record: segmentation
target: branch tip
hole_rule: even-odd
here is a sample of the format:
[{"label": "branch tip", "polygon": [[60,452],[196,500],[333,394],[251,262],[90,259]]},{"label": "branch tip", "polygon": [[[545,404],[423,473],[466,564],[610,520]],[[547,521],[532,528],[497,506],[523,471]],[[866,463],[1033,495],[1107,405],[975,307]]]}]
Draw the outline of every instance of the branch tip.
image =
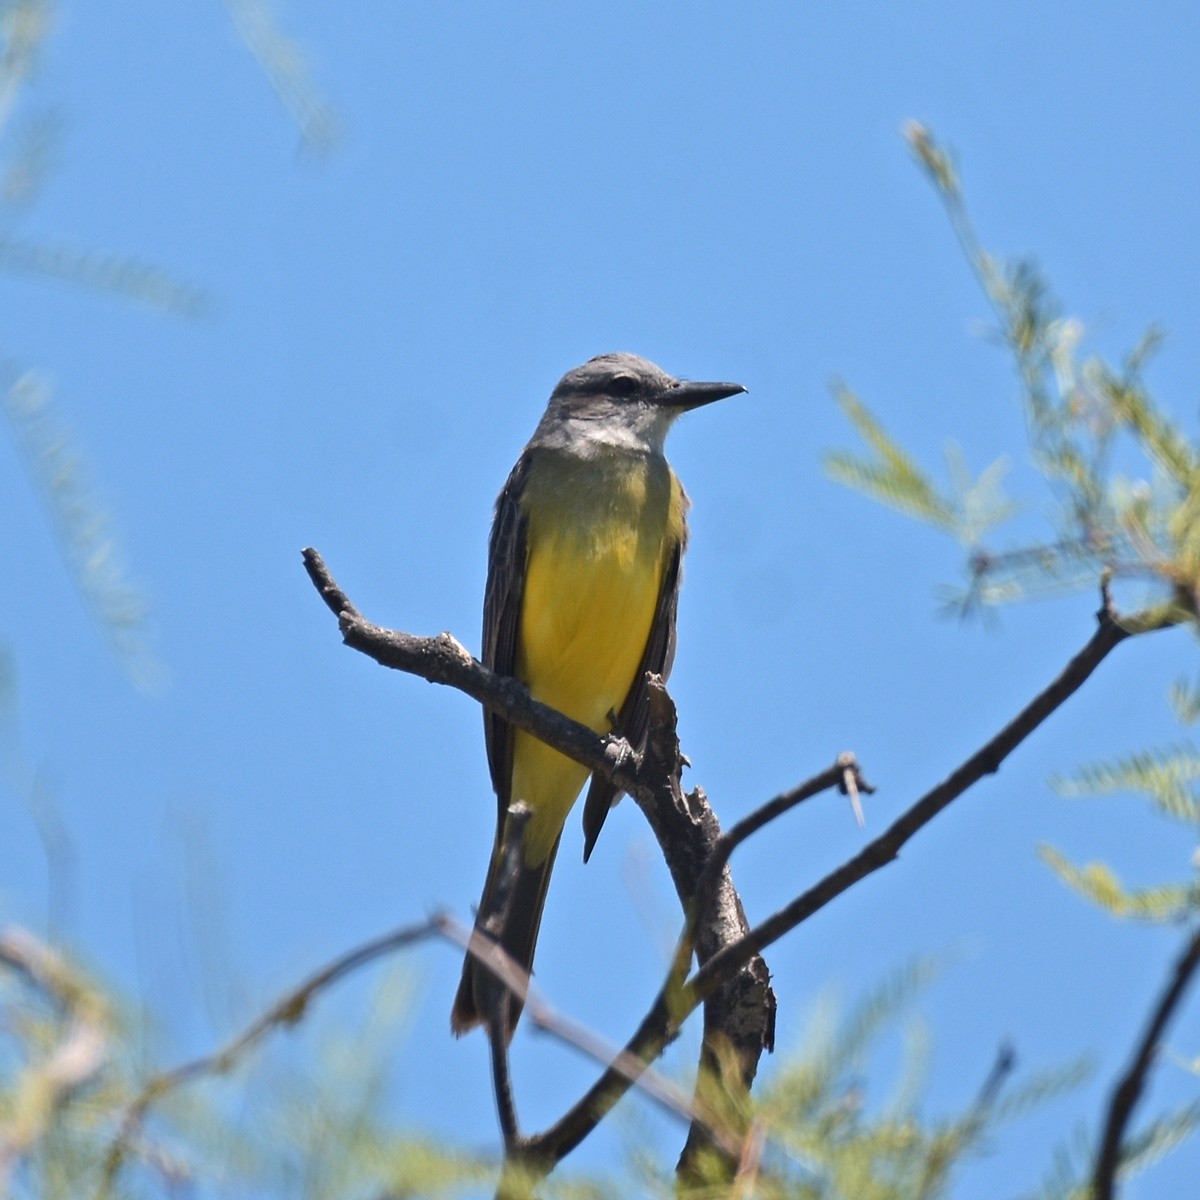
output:
[{"label": "branch tip", "polygon": [[1108,1107],[1103,1134],[1093,1173],[1091,1195],[1097,1200],[1114,1200],[1116,1179],[1121,1165],[1121,1153],[1125,1130],[1144,1089],[1148,1075],[1161,1046],[1166,1027],[1179,1006],[1200,965],[1200,930],[1196,930],[1188,940],[1176,961],[1167,984],[1155,1006],[1129,1066],[1113,1092]]}]

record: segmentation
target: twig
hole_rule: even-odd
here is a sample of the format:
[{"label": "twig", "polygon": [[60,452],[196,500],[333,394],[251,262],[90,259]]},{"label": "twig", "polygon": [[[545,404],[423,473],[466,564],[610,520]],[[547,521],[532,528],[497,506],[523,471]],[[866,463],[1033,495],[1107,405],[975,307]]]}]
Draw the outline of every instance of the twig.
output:
[{"label": "twig", "polygon": [[[535,1026],[621,1073],[674,1115],[690,1121],[701,1118],[685,1094],[666,1078],[646,1070],[645,1063],[633,1063],[593,1034],[560,1015],[530,991],[528,976],[503,949],[478,930],[469,929],[446,913],[436,913],[425,921],[400,928],[345,952],[291,989],[220,1049],[152,1076],[126,1108],[105,1158],[98,1197],[110,1196],[118,1173],[131,1152],[148,1110],[171,1092],[203,1076],[227,1074],[274,1029],[299,1023],[318,994],[350,973],[386,955],[435,935],[477,957],[525,1006]],[[53,996],[61,993],[58,958],[17,929],[0,935],[0,962],[15,967]]]},{"label": "twig", "polygon": [[[1006,757],[1088,679],[1105,657],[1128,637],[1177,624],[1185,617],[1176,603],[1118,619],[1105,588],[1096,633],[1055,679],[1004,728],[858,854],[757,927],[749,930],[726,871],[729,854],[745,837],[816,790],[839,783],[848,794],[868,790],[852,757],[754,813],[723,846],[724,863],[711,864],[722,842],[715,819],[699,789],[685,798],[679,784],[680,756],[671,702],[659,680],[649,680],[650,732],[643,761],[637,762],[626,742],[597,735],[533,700],[522,685],[488,671],[448,634],[426,639],[383,629],[366,622],[348,602],[315,550],[303,552],[307,572],[338,619],[345,643],[385,665],[454,687],[628,791],[646,814],[663,850],[691,923],[710,903],[697,887],[725,889],[731,918],[720,923],[706,955],[697,944],[701,966],[689,981],[682,943],[660,992],[630,1040],[587,1093],[544,1133],[521,1139],[522,1157],[541,1178],[586,1137],[677,1033],[683,1021],[701,1002],[706,1004],[705,1050],[713,1052],[710,1035],[721,1030],[719,1021],[708,1022],[710,1002],[751,966],[743,996],[762,995],[767,1025],[751,1021],[752,1036],[741,1044],[744,1087],[752,1081],[759,1053],[772,1041],[774,1003],[759,952],[866,876],[895,859],[901,847],[939,813],[985,775],[996,772]],[[519,996],[528,995],[528,979],[507,982]],[[497,946],[472,947],[472,953],[505,955]],[[730,921],[747,932],[729,942]]]},{"label": "twig", "polygon": [[[882,836],[779,912],[709,959],[686,984],[677,980],[677,964],[673,963],[671,975],[625,1049],[629,1062],[650,1062],[661,1052],[684,1018],[718,989],[748,960],[869,874],[895,860],[902,845],[983,776],[997,771],[1007,755],[1077,690],[1117,645],[1134,635],[1177,624],[1180,618],[1174,605],[1145,611],[1119,620],[1105,596],[1095,634],[1070,661],[1057,678],[992,739],[902,815]],[[530,1140],[560,1160],[580,1143],[626,1091],[629,1083],[610,1069],[566,1115],[542,1136]]]},{"label": "twig", "polygon": [[840,755],[833,766],[761,806],[731,827],[718,841],[698,881],[684,935],[677,949],[677,955],[686,944],[689,959],[696,928],[708,914],[716,884],[736,848],[756,832],[794,807],[830,788],[837,787],[844,793],[855,796],[860,792],[871,794],[875,789],[864,780],[854,754],[847,752]]},{"label": "twig", "polygon": [[506,1154],[512,1152],[519,1144],[521,1137],[508,1063],[508,1044],[503,1032],[503,1025],[489,1024],[487,1029],[493,1078],[493,1086],[502,1138]]},{"label": "twig", "polygon": [[765,1130],[761,1123],[754,1122],[745,1141],[730,1195],[731,1200],[747,1200],[755,1194],[766,1138]]},{"label": "twig", "polygon": [[1130,637],[1180,623],[1180,612],[1173,604],[1135,614],[1129,618],[1119,619],[1107,601],[1097,614],[1098,628],[1086,645],[1074,656],[1060,674],[1007,725],[944,780],[918,800],[881,835],[807,891],[706,963],[688,985],[698,1002],[711,994],[732,969],[800,924],[866,876],[895,860],[904,844],[950,804],[986,775],[996,773],[1007,756],[1080,688],[1113,649]]},{"label": "twig", "polygon": [[440,931],[441,915],[436,915],[423,922],[403,927],[357,947],[340,956],[285,993],[269,1008],[222,1048],[152,1076],[125,1109],[116,1135],[105,1156],[98,1197],[108,1196],[149,1108],[178,1087],[201,1076],[225,1074],[235,1067],[249,1050],[276,1028],[293,1025],[300,1021],[316,995],[359,967]]},{"label": "twig", "polygon": [[626,1073],[632,1083],[669,1113],[689,1122],[699,1121],[705,1124],[716,1139],[729,1153],[737,1153],[740,1147],[736,1139],[725,1138],[720,1130],[713,1128],[712,1115],[703,1111],[682,1087],[644,1063],[629,1059],[624,1049],[599,1036],[590,1030],[555,1011],[542,1001],[537,1001],[529,1010],[532,1025],[538,1032],[548,1032],[570,1044],[595,1061],[615,1065],[617,1069]]},{"label": "twig", "polygon": [[[586,1028],[559,1013],[531,988],[528,974],[497,944],[477,929],[469,931],[452,917],[440,914],[435,920],[437,933],[483,962],[524,1005],[527,1017],[537,1031],[547,1033],[610,1069],[643,1092],[670,1114],[688,1121],[703,1120],[705,1114],[699,1112],[684,1090],[640,1060],[632,1059],[623,1048],[616,1047]],[[523,1138],[518,1141],[526,1149],[536,1139]]]},{"label": "twig", "polygon": [[1115,1193],[1115,1184],[1124,1132],[1144,1088],[1149,1071],[1157,1055],[1166,1026],[1179,1005],[1200,964],[1200,929],[1189,938],[1175,965],[1169,982],[1158,1001],[1145,1030],[1137,1045],[1132,1061],[1115,1089],[1109,1102],[1101,1144],[1094,1171],[1092,1185],[1093,1200],[1112,1200]]},{"label": "twig", "polygon": [[[700,1001],[688,998],[683,991],[697,930],[707,915],[715,888],[724,876],[732,851],[755,832],[796,805],[828,788],[843,785],[847,774],[859,775],[852,755],[842,755],[832,767],[760,807],[716,840],[696,881],[685,927],[674,953],[666,981],[637,1032],[613,1064],[580,1101],[544,1133],[529,1140],[543,1158],[558,1162],[585,1138],[633,1082],[629,1072],[641,1073],[674,1036],[685,1018]],[[722,1150],[731,1156],[735,1167],[745,1150],[724,1136]],[[859,778],[858,786],[866,791],[870,788]],[[744,964],[735,964],[731,975]]]},{"label": "twig", "polygon": [[364,619],[333,579],[319,553],[310,548],[301,552],[306,570],[328,607],[337,615],[344,643],[384,666],[418,676],[430,682],[454,687],[524,730],[605,777],[639,800],[648,800],[652,790],[640,772],[633,751],[625,739],[598,735],[586,726],[533,699],[527,688],[516,680],[496,674],[474,659],[456,639],[446,632],[433,637],[420,637],[380,627]]},{"label": "twig", "polygon": [[[714,1182],[714,1166],[724,1181],[732,1182],[741,1154],[728,1148],[732,1140],[746,1135],[741,1118],[763,1053],[773,1050],[776,1004],[766,963],[755,955],[704,1002],[702,1041],[694,1105],[700,1112],[708,1109],[701,1082],[719,1073],[728,1088],[726,1111],[737,1116],[736,1121],[693,1121],[675,1172],[684,1189],[693,1183]],[[722,836],[721,826],[701,787],[684,794],[680,777],[685,762],[677,736],[677,710],[660,676],[647,677],[648,729],[640,770],[652,784],[650,802],[634,795],[662,851],[685,916],[693,911],[698,884]],[[695,930],[695,957],[700,964],[750,931],[743,907],[727,867],[716,876],[711,901]],[[667,984],[676,993],[691,964],[682,954]],[[720,1139],[711,1134],[714,1124],[723,1131]]]},{"label": "twig", "polygon": [[1006,1041],[999,1046],[996,1058],[990,1071],[980,1089],[971,1109],[977,1120],[983,1120],[993,1107],[1005,1082],[1016,1068],[1017,1060],[1016,1050],[1010,1042]]},{"label": "twig", "polygon": [[30,983],[61,1008],[70,1008],[78,999],[81,989],[66,963],[52,950],[23,928],[14,926],[0,930],[0,963],[21,974]]},{"label": "twig", "polygon": [[[527,1141],[543,1160],[558,1162],[584,1139],[677,1032],[684,1020],[701,1001],[685,989],[696,933],[711,905],[714,891],[724,876],[733,851],[746,839],[785,812],[822,791],[838,786],[845,787],[847,776],[854,778],[862,791],[872,790],[862,779],[853,755],[844,754],[827,770],[761,806],[716,839],[696,880],[685,928],[677,944],[667,978],[637,1032],[611,1066],[587,1093],[545,1132]],[[721,1135],[722,1152],[729,1155],[735,1168],[745,1152],[740,1140]],[[745,964],[744,960],[734,965],[724,982]],[[708,1122],[708,1133],[713,1134],[715,1122]]]}]

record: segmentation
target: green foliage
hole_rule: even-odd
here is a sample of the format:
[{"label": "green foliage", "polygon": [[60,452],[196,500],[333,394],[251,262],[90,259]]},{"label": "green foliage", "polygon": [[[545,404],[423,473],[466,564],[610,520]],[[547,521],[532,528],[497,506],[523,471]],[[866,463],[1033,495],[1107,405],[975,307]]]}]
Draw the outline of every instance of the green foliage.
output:
[{"label": "green foliage", "polygon": [[[1024,508],[1002,496],[999,484],[1006,467],[1000,459],[974,480],[959,467],[954,470],[954,495],[939,490],[919,464],[888,434],[864,403],[840,387],[836,397],[865,445],[867,453],[833,452],[825,460],[832,477],[951,535],[968,549],[968,587],[956,595],[953,606],[964,612],[981,604],[1006,603],[1056,590],[1096,585],[1102,578],[1146,581],[1181,608],[1177,619],[1195,619],[1200,566],[1200,450],[1152,398],[1142,378],[1143,368],[1162,340],[1152,328],[1117,370],[1100,357],[1079,358],[1084,326],[1078,319],[1062,317],[1046,281],[1032,260],[999,261],[982,247],[967,213],[955,164],[924,127],[913,124],[905,130],[911,149],[942,199],[967,259],[996,317],[996,338],[1008,349],[1018,376],[1032,456],[1052,491],[1056,510],[1048,536],[999,551],[984,544],[985,537]],[[1127,462],[1138,472],[1131,478],[1117,467]]]},{"label": "green foliage", "polygon": [[[68,283],[93,291],[110,293],[127,300],[174,315],[192,318],[204,316],[209,312],[209,300],[203,290],[179,280],[163,269],[133,257],[101,254],[68,246],[31,241],[0,233],[0,269],[8,273],[32,275]],[[39,169],[39,164],[26,159],[17,166],[25,173]],[[28,149],[36,153],[39,147],[35,144]]]},{"label": "green foliage", "polygon": [[[1140,752],[1083,767],[1070,778],[1057,778],[1052,781],[1059,794],[1088,798],[1125,794],[1142,795],[1157,812],[1190,827],[1194,835],[1200,835],[1200,758],[1189,745],[1166,750]],[[1109,865],[1100,861],[1077,867],[1056,849],[1044,845],[1038,850],[1042,859],[1066,885],[1111,916],[1157,925],[1193,922],[1200,913],[1200,860],[1192,847],[1189,880],[1165,882],[1138,889],[1127,888]],[[1157,1116],[1121,1145],[1119,1175],[1123,1179],[1151,1165],[1191,1135],[1200,1125],[1200,1101]],[[1090,1200],[1091,1186],[1085,1182],[1092,1158],[1061,1152],[1056,1171],[1036,1200]],[[1172,1055],[1176,1064],[1190,1071],[1195,1066]]]},{"label": "green foliage", "polygon": [[[67,960],[18,930],[0,936],[0,1005],[0,1020],[6,1035],[0,1054],[0,1195],[41,1200],[74,1200],[89,1195],[158,1196],[208,1181],[229,1195],[302,1197],[311,1200],[364,1194],[447,1195],[495,1177],[495,1161],[439,1147],[425,1138],[396,1131],[380,1116],[400,1007],[395,980],[384,982],[361,1033],[353,1038],[312,1032],[312,1056],[261,1065],[250,1084],[221,1082],[173,1096],[133,1136],[131,1160],[110,1191],[103,1186],[104,1161],[136,1091],[135,1050],[142,1032],[120,1005]],[[240,1105],[229,1097],[235,1090],[244,1096]]]},{"label": "green foliage", "polygon": [[[1002,1052],[992,1073],[958,1114],[937,1118],[924,1117],[919,1101],[925,1085],[928,1043],[922,1026],[909,1025],[904,1066],[889,1098],[873,1105],[866,1076],[881,1039],[898,1028],[908,1007],[939,973],[938,963],[924,958],[896,973],[840,1019],[827,1003],[814,1016],[802,1049],[783,1063],[760,1093],[747,1117],[757,1155],[730,1191],[714,1169],[712,1181],[686,1189],[688,1200],[751,1195],[762,1200],[929,1200],[949,1195],[957,1170],[971,1157],[985,1152],[999,1127],[1077,1086],[1088,1072],[1080,1062],[1032,1076],[1016,1087],[1009,1087],[1013,1063],[1009,1051]],[[642,1160],[643,1177],[660,1195],[670,1194],[674,1184],[664,1169]]]},{"label": "green foliage", "polygon": [[[1060,794],[1078,797],[1095,797],[1119,794],[1141,794],[1157,812],[1191,827],[1194,834],[1200,839],[1200,758],[1191,747],[1183,746],[1163,751],[1146,751],[1083,767],[1070,778],[1053,778],[1052,784]],[[1115,917],[1128,918],[1155,923],[1175,923],[1200,913],[1200,875],[1196,858],[1192,854],[1192,876],[1188,881],[1163,883],[1143,889],[1126,889],[1110,866],[1099,862],[1082,867],[1073,866],[1059,851],[1045,845],[1040,849],[1041,858],[1068,886]]]},{"label": "green foliage", "polygon": [[[169,1094],[162,1090],[130,1125],[131,1106],[143,1087],[146,1023],[66,957],[21,930],[0,931],[0,1196],[14,1200],[121,1200],[193,1193],[294,1200],[343,1200],[347,1197],[446,1197],[492,1190],[501,1170],[499,1156],[451,1146],[391,1120],[390,1086],[402,1057],[401,1040],[413,993],[408,977],[397,971],[384,976],[359,1021],[323,1019],[306,1009],[296,1039],[269,1052],[220,1060]],[[547,1199],[594,1200],[615,1194],[614,1184],[561,1173],[538,1190]],[[107,1171],[116,1138],[128,1131],[128,1151],[110,1179]]]},{"label": "green foliage", "polygon": [[340,121],[336,112],[318,90],[302,47],[280,29],[270,6],[265,0],[225,0],[225,4],[237,32],[260,65],[277,96],[298,125],[305,149],[323,154],[333,150],[340,139]]},{"label": "green foliage", "polygon": [[1104,862],[1094,862],[1082,867],[1075,866],[1051,846],[1044,845],[1039,848],[1040,857],[1066,885],[1113,916],[1157,923],[1176,923],[1200,910],[1200,888],[1195,884],[1162,884],[1143,889],[1127,889],[1121,883],[1115,872]]},{"label": "green foliage", "polygon": [[41,1200],[70,1200],[79,1195],[79,1164],[98,1161],[103,1137],[103,1114],[123,1096],[119,1058],[113,1047],[122,1030],[109,998],[75,967],[19,930],[0,932],[0,1014],[5,1037],[0,1045],[0,1195],[37,1197]]},{"label": "green foliage", "polygon": [[1174,682],[1169,692],[1169,699],[1173,710],[1178,720],[1185,725],[1191,725],[1200,719],[1200,683],[1191,683],[1182,679]]},{"label": "green foliage", "polygon": [[[155,1197],[198,1188],[236,1197],[336,1200],[346,1197],[445,1197],[493,1190],[502,1165],[496,1155],[461,1149],[396,1125],[386,1114],[411,994],[408,978],[397,971],[385,976],[350,1035],[344,1022],[306,1012],[296,1042],[194,1077],[186,1086],[155,1101],[131,1130],[129,1158],[106,1188],[103,1164],[138,1092],[137,1048],[144,1040],[144,1025],[70,961],[18,930],[0,936],[0,1094],[0,1193],[16,1200]],[[827,1004],[817,1013],[802,1049],[779,1068],[745,1117],[754,1131],[758,1160],[738,1184],[701,1185],[687,1192],[691,1199],[737,1196],[805,1200],[930,1200],[948,1194],[955,1172],[969,1156],[984,1152],[997,1129],[1080,1083],[1086,1069],[1077,1063],[1035,1075],[1012,1087],[1008,1052],[959,1114],[927,1120],[919,1109],[925,1082],[926,1038],[909,1030],[907,1060],[890,1098],[872,1107],[865,1075],[882,1038],[898,1030],[906,1010],[938,974],[937,963],[921,959],[897,973],[840,1019]],[[538,1186],[539,1196],[579,1200],[675,1189],[667,1165],[642,1154],[624,1179],[557,1174]]]},{"label": "green foliage", "polygon": [[[1200,588],[1200,444],[1159,405],[1144,382],[1143,370],[1163,339],[1152,327],[1117,369],[1099,356],[1081,357],[1083,322],[1062,315],[1046,281],[1032,259],[1003,262],[983,249],[966,209],[957,165],[926,128],[913,122],[905,131],[910,148],[944,205],[961,248],[994,313],[996,338],[1007,349],[1017,373],[1031,456],[1052,494],[1051,526],[1041,535],[998,551],[984,539],[1019,510],[999,494],[1000,467],[989,468],[976,482],[959,466],[953,499],[890,435],[862,402],[840,388],[836,394],[866,452],[829,454],[826,466],[836,479],[954,536],[967,550],[968,587],[953,597],[952,607],[965,611],[1071,588],[1098,587],[1106,615],[1118,619],[1129,633],[1184,622],[1197,634]],[[1187,747],[1143,752],[1085,768],[1053,784],[1064,795],[1095,796],[1131,792],[1144,796],[1155,810],[1200,832],[1200,755]],[[1114,868],[1100,861],[1078,867],[1052,846],[1041,847],[1040,856],[1065,884],[1114,917],[1159,924],[1194,920],[1200,912],[1200,859],[1192,846],[1190,877],[1137,889],[1125,887]],[[1194,1131],[1200,1112],[1199,1104],[1160,1116],[1120,1148],[1123,1174],[1150,1163]],[[1065,1155],[1041,1196],[1082,1200],[1090,1193],[1085,1170]],[[1117,615],[1110,596],[1113,583],[1133,580],[1149,587],[1150,605],[1128,616]],[[1171,689],[1171,704],[1184,724],[1200,719],[1200,684],[1177,681]]]},{"label": "green foliage", "polygon": [[832,452],[826,458],[826,468],[835,479],[856,487],[879,500],[948,531],[954,531],[958,526],[952,502],[939,494],[929,478],[883,429],[858,398],[846,388],[839,388],[837,394],[838,402],[861,437],[875,453],[875,458],[863,458],[843,452]]},{"label": "green foliage", "polygon": [[1009,464],[1000,458],[973,479],[957,446],[950,445],[946,451],[954,491],[942,494],[932,480],[883,428],[858,397],[845,388],[837,388],[837,401],[874,456],[864,456],[838,450],[825,455],[825,467],[833,478],[948,533],[967,546],[975,546],[987,530],[1014,514],[1016,508],[1003,496],[1002,485]]},{"label": "green foliage", "polygon": [[1200,827],[1200,798],[1197,794],[1197,785],[1200,781],[1200,758],[1191,747],[1184,746],[1166,751],[1147,751],[1081,768],[1071,778],[1053,777],[1052,784],[1061,795],[1081,797],[1131,793],[1140,793],[1147,797],[1158,811],[1177,820]]},{"label": "green foliage", "polygon": [[36,372],[25,371],[0,380],[0,407],[49,512],[64,555],[71,568],[80,593],[128,675],[141,686],[153,687],[161,669],[149,647],[146,599],[127,577],[107,516],[100,507],[70,434],[55,414],[49,382]]}]

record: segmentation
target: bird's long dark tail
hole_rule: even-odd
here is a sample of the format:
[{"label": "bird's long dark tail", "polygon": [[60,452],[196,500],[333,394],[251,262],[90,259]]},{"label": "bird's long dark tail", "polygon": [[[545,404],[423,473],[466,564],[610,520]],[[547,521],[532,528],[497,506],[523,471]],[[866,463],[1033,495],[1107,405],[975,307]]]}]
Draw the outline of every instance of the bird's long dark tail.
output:
[{"label": "bird's long dark tail", "polygon": [[[557,839],[546,859],[535,867],[520,864],[512,884],[507,920],[497,940],[512,961],[527,973],[531,972],[547,889],[559,844]],[[464,963],[462,976],[451,1013],[451,1029],[459,1037],[478,1024],[488,1021],[489,995],[497,984],[485,965],[469,954]],[[483,929],[498,917],[508,889],[501,887],[504,859],[497,846],[493,853],[476,919],[476,929]],[[502,1006],[505,1012],[505,1039],[511,1040],[523,1006],[519,1000],[510,994]]]}]

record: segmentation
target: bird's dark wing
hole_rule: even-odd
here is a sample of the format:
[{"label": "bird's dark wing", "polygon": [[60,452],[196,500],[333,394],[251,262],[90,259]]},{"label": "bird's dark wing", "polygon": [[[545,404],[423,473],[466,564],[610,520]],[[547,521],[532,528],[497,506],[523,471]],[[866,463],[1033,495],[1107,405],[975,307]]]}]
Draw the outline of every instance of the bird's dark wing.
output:
[{"label": "bird's dark wing", "polygon": [[[489,543],[488,575],[485,593],[482,650],[483,663],[498,674],[512,677],[515,672],[526,563],[527,521],[522,511],[520,500],[529,467],[528,455],[523,454],[514,467],[498,498]],[[491,776],[498,803],[498,831],[502,830],[510,799],[513,729],[500,715],[484,710],[486,748]]]},{"label": "bird's dark wing", "polygon": [[[663,573],[656,610],[645,650],[630,690],[613,727],[613,733],[626,739],[639,754],[644,748],[648,727],[647,672],[667,677],[674,659],[676,642],[676,624],[682,554],[685,542],[681,539],[673,548]],[[616,786],[599,775],[593,775],[584,806],[583,823],[585,837],[584,862],[588,860],[609,811],[622,794]]]}]

